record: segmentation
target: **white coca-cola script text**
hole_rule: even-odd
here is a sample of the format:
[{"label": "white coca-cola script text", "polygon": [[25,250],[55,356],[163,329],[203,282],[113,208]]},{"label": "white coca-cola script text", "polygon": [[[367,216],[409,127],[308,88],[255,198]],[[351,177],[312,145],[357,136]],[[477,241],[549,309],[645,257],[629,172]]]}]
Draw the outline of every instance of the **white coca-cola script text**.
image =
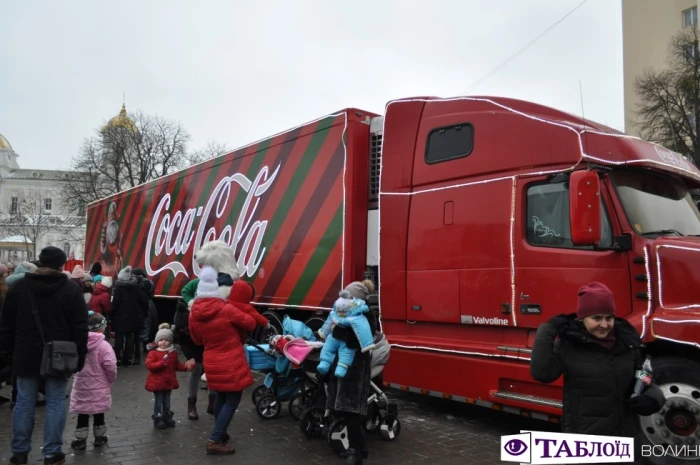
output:
[{"label": "white coca-cola script text", "polygon": [[[171,255],[185,255],[193,245],[194,249],[189,257],[193,257],[203,244],[212,240],[223,240],[233,249],[239,269],[248,276],[255,274],[262,261],[266,248],[261,248],[264,235],[268,224],[268,220],[257,220],[251,223],[262,197],[277,178],[281,165],[278,165],[271,175],[267,166],[261,168],[254,180],[250,180],[243,173],[236,173],[220,180],[203,206],[179,210],[174,213],[169,212],[171,197],[169,193],[161,198],[155,210],[147,238],[145,264],[147,273],[152,276],[169,269],[176,277],[180,272],[189,277],[186,267],[179,261],[170,259]],[[219,234],[214,225],[205,231],[211,214],[218,220],[229,215],[232,187],[233,182],[237,184],[247,194],[235,225],[226,224]],[[152,262],[163,254],[170,260],[158,269],[153,269]],[[200,269],[196,261],[192,260],[192,268],[195,275],[199,275]]]}]

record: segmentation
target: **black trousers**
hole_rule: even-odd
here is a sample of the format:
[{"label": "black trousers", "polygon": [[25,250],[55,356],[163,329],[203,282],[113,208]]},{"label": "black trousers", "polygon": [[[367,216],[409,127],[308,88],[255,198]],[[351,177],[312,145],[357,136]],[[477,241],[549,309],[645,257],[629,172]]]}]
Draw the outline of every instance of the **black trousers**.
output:
[{"label": "black trousers", "polygon": [[122,332],[115,332],[115,351],[117,358],[121,360],[122,363],[131,361],[134,356],[140,358],[140,353],[139,330],[134,331]]},{"label": "black trousers", "polygon": [[355,449],[356,453],[360,453],[366,449],[365,439],[362,427],[362,419],[361,415],[355,413],[341,412],[336,412],[337,416],[344,418],[346,423],[349,443],[350,448]]},{"label": "black trousers", "polygon": [[[87,428],[89,425],[89,419],[90,415],[84,414],[79,414],[77,422],[77,428]],[[95,426],[101,426],[105,424],[105,414],[103,413],[93,415],[94,423]]]}]

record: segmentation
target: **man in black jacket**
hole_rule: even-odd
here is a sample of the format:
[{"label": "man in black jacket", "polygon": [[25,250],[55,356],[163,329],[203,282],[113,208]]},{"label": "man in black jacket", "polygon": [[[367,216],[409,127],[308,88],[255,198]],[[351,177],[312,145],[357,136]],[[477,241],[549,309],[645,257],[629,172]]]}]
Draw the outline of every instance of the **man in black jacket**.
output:
[{"label": "man in black jacket", "polygon": [[[40,382],[40,371],[43,349],[42,339],[30,304],[30,294],[34,295],[38,315],[46,341],[72,341],[76,343],[79,358],[78,371],[82,370],[87,352],[87,309],[82,291],[77,283],[72,281],[61,271],[66,261],[66,255],[60,248],[48,247],[41,251],[39,258],[40,266],[35,273],[28,273],[13,285],[8,292],[0,314],[0,349],[12,354],[14,372],[17,378],[18,395],[13,414],[13,432],[11,446],[13,454],[10,464],[26,464],[30,450],[34,421],[34,413]],[[66,395],[67,379],[45,378],[46,412],[45,416],[43,453],[45,465],[63,464],[66,458],[62,451],[63,433],[66,421]]]}]

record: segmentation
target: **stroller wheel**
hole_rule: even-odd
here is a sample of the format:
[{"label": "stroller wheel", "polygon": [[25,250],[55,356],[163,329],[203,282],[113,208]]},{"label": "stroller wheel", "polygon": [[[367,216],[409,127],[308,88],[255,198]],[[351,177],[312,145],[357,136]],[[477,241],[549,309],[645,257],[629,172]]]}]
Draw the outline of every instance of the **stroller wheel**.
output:
[{"label": "stroller wheel", "polygon": [[382,416],[376,402],[372,402],[368,404],[368,409],[366,414],[362,420],[362,426],[365,431],[369,434],[375,433],[377,431],[382,418]]},{"label": "stroller wheel", "polygon": [[252,394],[252,399],[253,405],[257,406],[261,399],[266,396],[272,396],[274,395],[272,391],[264,385],[260,385],[254,390]]},{"label": "stroller wheel", "polygon": [[268,395],[261,398],[256,407],[256,411],[258,415],[262,418],[266,420],[276,418],[281,412],[282,407],[280,402],[275,396]]},{"label": "stroller wheel", "polygon": [[316,392],[316,387],[312,387],[307,389],[302,393],[297,393],[292,396],[289,401],[288,408],[290,416],[299,421],[303,412],[307,409],[313,406],[314,397]]},{"label": "stroller wheel", "polygon": [[302,393],[295,393],[291,398],[288,403],[288,410],[290,415],[296,420],[300,420],[303,412],[305,408],[302,398]]},{"label": "stroller wheel", "polygon": [[336,420],[330,425],[327,436],[327,442],[336,453],[346,452],[349,447],[349,439],[347,427],[345,419],[340,419]]},{"label": "stroller wheel", "polygon": [[387,441],[393,441],[400,434],[401,426],[399,419],[393,414],[388,414],[382,418],[379,424],[379,432],[382,438]]},{"label": "stroller wheel", "polygon": [[299,421],[299,425],[302,432],[306,437],[312,439],[320,436],[324,427],[324,419],[325,409],[322,407],[313,407],[308,409],[307,409],[302,413]]},{"label": "stroller wheel", "polygon": [[369,434],[372,434],[377,432],[382,421],[383,417],[378,411],[375,414],[365,420],[362,424],[363,429]]}]

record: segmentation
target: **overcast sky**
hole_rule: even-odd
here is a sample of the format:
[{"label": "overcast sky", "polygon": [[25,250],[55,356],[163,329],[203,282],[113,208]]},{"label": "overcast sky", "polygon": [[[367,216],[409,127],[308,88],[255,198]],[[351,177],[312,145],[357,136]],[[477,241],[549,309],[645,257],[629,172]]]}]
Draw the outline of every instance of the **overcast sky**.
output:
[{"label": "overcast sky", "polygon": [[20,156],[21,168],[63,169],[99,124],[118,113],[125,92],[127,110],[138,109],[180,121],[192,136],[191,149],[203,146],[211,139],[235,148],[348,106],[383,114],[387,100],[411,96],[500,95],[533,101],[581,115],[580,80],[582,84],[585,117],[624,131],[623,105],[621,8],[619,0],[590,0],[493,76],[476,87],[471,86],[582,2],[569,0],[337,1],[139,1],[98,2],[91,0],[65,2],[0,0],[0,130]]}]

